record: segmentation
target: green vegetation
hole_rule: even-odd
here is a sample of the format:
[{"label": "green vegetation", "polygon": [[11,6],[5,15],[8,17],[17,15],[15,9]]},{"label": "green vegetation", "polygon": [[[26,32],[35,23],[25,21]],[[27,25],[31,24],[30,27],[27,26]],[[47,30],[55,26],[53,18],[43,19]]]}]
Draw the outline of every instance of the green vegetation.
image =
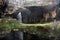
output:
[{"label": "green vegetation", "polygon": [[45,27],[43,26],[49,25],[47,26],[52,25],[50,23],[42,24],[20,24],[16,19],[12,19],[2,18],[0,21],[0,28],[12,28],[10,29],[15,28],[22,28],[20,27],[24,28],[30,26],[40,26]]},{"label": "green vegetation", "polygon": [[3,18],[3,19],[0,20],[0,28],[12,28],[10,29],[14,28],[19,27],[20,24],[15,20]]},{"label": "green vegetation", "polygon": [[56,36],[60,34],[60,23],[56,22],[52,23],[40,24],[20,24],[17,20],[13,19],[9,19],[3,18],[0,20],[0,32],[3,31],[5,31],[3,30],[7,28],[8,29],[18,29],[24,32],[28,32],[29,33],[39,35],[37,36],[41,37],[39,36],[47,38],[50,37],[58,37]]}]

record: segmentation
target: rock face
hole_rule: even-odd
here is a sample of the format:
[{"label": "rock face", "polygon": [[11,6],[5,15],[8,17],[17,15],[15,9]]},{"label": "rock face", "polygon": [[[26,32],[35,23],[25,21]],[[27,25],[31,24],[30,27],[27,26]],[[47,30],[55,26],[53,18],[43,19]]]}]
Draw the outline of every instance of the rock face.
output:
[{"label": "rock face", "polygon": [[[9,11],[13,11],[11,10],[15,11],[22,7],[29,6],[40,6],[51,5],[49,4],[55,5],[59,3],[59,0],[45,0],[47,1],[41,0],[29,0],[31,1],[27,0],[6,0],[8,1],[4,0],[4,4],[5,2],[9,2],[6,4],[8,4],[8,8],[7,8]],[[8,12],[10,13],[12,12]],[[9,10],[9,8],[10,8],[10,9]]]},{"label": "rock face", "polygon": [[[50,21],[54,20],[54,19],[56,16],[56,9],[55,11],[56,7],[56,4],[55,6],[49,5],[47,6],[31,6],[23,8],[20,8],[12,14],[7,14],[6,16],[8,17],[9,16],[18,20],[19,20],[20,23],[40,23],[44,22],[45,19],[45,21],[49,20],[47,21],[51,20]],[[19,13],[20,13],[20,14],[19,15]],[[53,16],[53,14],[54,14],[54,15]]]},{"label": "rock face", "polygon": [[4,16],[4,13],[6,10],[8,4],[8,0],[0,0],[0,18],[1,18],[3,14]]},{"label": "rock face", "polygon": [[57,17],[56,15],[57,20],[60,20],[60,2],[57,6]]},{"label": "rock face", "polygon": [[1,38],[0,36],[0,40],[23,40],[23,32],[19,31],[11,31],[10,33],[6,33],[8,34]]},{"label": "rock face", "polygon": [[59,3],[59,0],[9,0],[9,4],[10,3],[16,7],[25,6],[30,6],[28,5],[35,6],[40,6],[44,5],[55,4]]},{"label": "rock face", "polygon": [[12,31],[9,29],[2,29],[4,28],[0,29],[1,30],[0,33],[0,39],[4,37]]},{"label": "rock face", "polygon": [[8,4],[9,6],[13,6],[13,9],[16,10],[19,8],[27,6],[40,6],[51,5],[55,5],[59,3],[59,0],[7,0],[10,2]]},{"label": "rock face", "polygon": [[[41,3],[38,3],[38,4],[36,3],[37,5],[34,5],[36,1],[36,0],[35,1],[33,0],[33,2],[32,2],[32,0],[28,1],[28,0],[9,0],[9,4],[8,4],[8,13],[11,13],[12,15],[15,15],[11,17],[14,17],[20,21],[22,22],[23,21],[23,23],[30,23],[28,21],[31,21],[32,20],[32,22],[31,23],[33,23],[35,20],[37,20],[37,22],[40,22],[40,19],[44,18],[46,20],[48,19],[49,20],[49,18],[51,18],[54,19],[56,17],[56,8],[55,7],[59,3],[59,0],[53,0],[53,1],[52,0],[49,1],[49,0],[46,0],[46,2],[45,3],[43,3],[44,2],[44,0],[43,1],[40,0],[41,1],[37,0],[37,2],[39,1],[39,2],[42,2],[42,5],[41,5]],[[27,2],[30,2],[31,3],[32,2],[32,5],[28,4]],[[29,8],[24,9],[24,7],[28,6]],[[12,14],[12,12],[9,12],[9,11],[15,11],[13,12],[14,14]],[[36,8],[32,8],[33,6],[35,6]],[[49,4],[50,2],[51,4]],[[25,4],[27,4],[26,6]],[[29,7],[29,5],[31,6]],[[19,14],[20,12],[21,14]],[[40,4],[38,5],[38,4]],[[47,5],[45,6],[45,5]],[[20,8],[22,8],[20,9]],[[27,9],[29,9],[27,10]],[[16,10],[18,10],[16,11]],[[55,14],[53,15],[53,14]],[[19,15],[21,15],[19,16]],[[29,18],[31,18],[29,19]],[[21,20],[23,20],[21,21]],[[34,3],[33,2],[34,2]],[[46,3],[46,4],[45,4]],[[48,5],[49,4],[49,5]],[[40,7],[39,6],[40,6]],[[42,6],[42,7],[41,6]],[[37,11],[38,10],[38,11]],[[30,15],[29,14],[30,14]],[[22,16],[22,17],[21,17]],[[30,17],[29,17],[30,16]],[[20,19],[19,18],[20,18]],[[33,19],[33,20],[32,20]]]},{"label": "rock face", "polygon": [[[49,21],[50,18],[50,21],[54,20],[54,19],[56,16],[56,4],[55,6],[49,5],[45,6],[33,6],[25,7],[30,10],[31,14],[30,13],[31,17],[30,15],[31,21],[31,23],[39,23],[43,22],[45,20],[45,21]],[[52,7],[49,7],[50,6]],[[42,21],[42,20],[43,20],[43,21]]]},{"label": "rock face", "polygon": [[[19,8],[25,7],[25,6],[45,6],[45,5],[55,5],[59,3],[59,0],[46,0],[45,2],[44,0],[31,0],[29,1],[29,0],[8,0],[8,8],[7,8],[9,13],[12,13],[12,11],[14,12],[15,11],[18,10]],[[10,12],[11,11],[11,12]]]}]

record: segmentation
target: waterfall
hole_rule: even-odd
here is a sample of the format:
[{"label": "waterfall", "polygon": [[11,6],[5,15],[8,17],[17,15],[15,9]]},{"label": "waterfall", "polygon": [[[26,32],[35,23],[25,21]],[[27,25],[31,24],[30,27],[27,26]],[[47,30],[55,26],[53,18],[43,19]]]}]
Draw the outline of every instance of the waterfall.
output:
[{"label": "waterfall", "polygon": [[22,15],[20,11],[17,16],[19,22],[22,23]]},{"label": "waterfall", "polygon": [[23,40],[23,32],[21,32],[20,31],[19,36],[21,39],[22,40]]},{"label": "waterfall", "polygon": [[19,31],[15,32],[14,38],[15,37],[14,39],[17,40],[23,40],[23,32]]},{"label": "waterfall", "polygon": [[[12,38],[9,37],[9,40],[11,39],[12,40],[23,40],[23,32],[19,30],[17,32],[16,30],[12,30],[11,35]],[[7,38],[7,40],[8,40],[8,39]]]}]

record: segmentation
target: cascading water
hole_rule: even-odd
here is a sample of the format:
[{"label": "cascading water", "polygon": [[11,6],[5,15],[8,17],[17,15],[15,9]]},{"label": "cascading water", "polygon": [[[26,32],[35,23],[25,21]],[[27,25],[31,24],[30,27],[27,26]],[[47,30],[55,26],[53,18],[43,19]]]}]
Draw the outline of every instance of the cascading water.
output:
[{"label": "cascading water", "polygon": [[17,16],[19,22],[22,23],[22,15],[20,11]]},{"label": "cascading water", "polygon": [[[15,32],[15,34],[16,36],[14,37],[19,38],[14,40],[23,40],[23,32],[19,31],[17,32]],[[20,11],[17,16],[17,19],[21,25],[22,22],[22,13]]]},{"label": "cascading water", "polygon": [[14,37],[13,40],[23,40],[23,32],[19,31],[14,31],[13,34]]}]

